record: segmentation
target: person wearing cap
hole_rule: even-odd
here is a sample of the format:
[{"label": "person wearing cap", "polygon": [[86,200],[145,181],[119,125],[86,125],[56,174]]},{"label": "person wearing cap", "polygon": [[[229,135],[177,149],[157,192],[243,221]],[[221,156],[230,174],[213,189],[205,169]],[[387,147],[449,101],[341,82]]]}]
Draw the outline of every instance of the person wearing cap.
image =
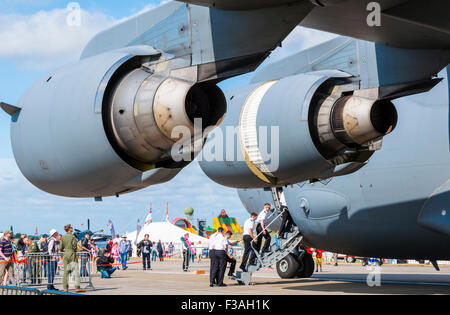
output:
[{"label": "person wearing cap", "polygon": [[48,276],[48,282],[47,289],[57,291],[53,284],[57,268],[57,265],[59,258],[58,254],[59,250],[58,242],[57,237],[58,237],[58,233],[56,229],[52,229],[49,234],[50,238],[48,242],[48,254],[49,256],[47,268],[48,268],[47,274]]},{"label": "person wearing cap", "polygon": [[8,231],[4,231],[3,237],[0,241],[0,280],[2,280],[4,285],[8,285],[8,281],[11,281],[12,284],[17,285],[14,275],[14,264],[12,260],[13,256],[13,248],[11,240],[12,235],[12,231],[6,230]]},{"label": "person wearing cap", "polygon": [[64,291],[68,292],[69,288],[68,283],[69,274],[72,274],[74,276],[76,292],[85,292],[80,287],[80,278],[79,278],[77,257],[76,253],[77,249],[77,241],[73,234],[73,227],[69,224],[63,227],[67,234],[63,236],[61,240],[60,249],[64,254],[64,266],[63,283],[63,287]]},{"label": "person wearing cap", "polygon": [[126,270],[128,268],[127,265],[128,251],[130,250],[131,246],[130,242],[127,240],[127,236],[123,234],[122,239],[119,244],[119,252],[120,258],[122,265],[122,270]]}]

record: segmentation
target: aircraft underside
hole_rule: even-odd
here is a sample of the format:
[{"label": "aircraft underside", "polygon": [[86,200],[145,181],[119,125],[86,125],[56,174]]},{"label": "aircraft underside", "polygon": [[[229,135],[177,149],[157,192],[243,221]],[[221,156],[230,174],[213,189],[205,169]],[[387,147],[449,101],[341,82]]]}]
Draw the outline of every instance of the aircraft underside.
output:
[{"label": "aircraft underside", "polygon": [[[288,205],[306,243],[328,250],[363,256],[428,259],[450,259],[449,110],[449,88],[446,68],[450,61],[450,26],[446,14],[450,8],[449,1],[436,1],[425,9],[422,1],[379,1],[379,6],[371,7],[371,1],[347,0],[300,0],[234,1],[186,0],[174,1],[125,21],[95,36],[84,49],[79,62],[45,75],[31,86],[16,105],[0,104],[11,117],[11,140],[15,158],[23,175],[39,189],[57,195],[76,198],[101,198],[122,195],[169,181],[197,157],[206,176],[221,185],[241,189],[241,197],[249,210],[258,211],[267,200],[261,190],[284,186]],[[216,85],[223,80],[254,71],[298,24],[351,37],[337,38],[258,69],[251,83],[224,94]]]}]

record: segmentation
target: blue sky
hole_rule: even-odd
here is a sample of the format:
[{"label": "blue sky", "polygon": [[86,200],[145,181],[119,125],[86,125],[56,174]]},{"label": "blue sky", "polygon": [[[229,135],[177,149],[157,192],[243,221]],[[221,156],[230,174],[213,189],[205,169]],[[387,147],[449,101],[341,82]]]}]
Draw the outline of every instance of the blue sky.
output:
[{"label": "blue sky", "polygon": [[[144,220],[151,201],[153,205],[154,222],[165,218],[165,204],[169,201],[169,215],[171,219],[182,216],[185,206],[192,206],[195,210],[195,217],[208,219],[208,224],[212,223],[211,217],[224,208],[232,215],[242,222],[247,216],[235,190],[222,187],[214,183],[203,174],[197,163],[193,163],[188,167],[170,183],[151,187],[139,192],[117,198],[107,198],[102,202],[95,202],[90,199],[70,199],[52,196],[40,191],[25,180],[15,164],[10,142],[9,119],[7,115],[0,112],[0,231],[8,228],[13,224],[15,231],[33,233],[37,225],[40,233],[46,233],[53,228],[61,230],[64,224],[70,223],[78,227],[90,217],[94,229],[104,229],[109,218],[113,220],[117,231],[124,232],[135,230],[137,219]],[[126,1],[112,0],[82,0],[78,1],[82,9],[82,26],[75,31],[66,29],[63,24],[68,13],[67,6],[70,1],[56,0],[1,0],[0,5],[0,41],[2,45],[0,52],[0,101],[16,104],[22,94],[33,81],[52,69],[77,60],[82,49],[89,39],[98,32],[124,19],[159,5],[161,1],[130,0]],[[331,35],[301,28],[297,28],[286,40],[283,48],[276,50],[270,60],[276,60],[319,42],[329,39]],[[251,79],[251,74],[221,83],[221,87],[225,91],[247,83]]]}]

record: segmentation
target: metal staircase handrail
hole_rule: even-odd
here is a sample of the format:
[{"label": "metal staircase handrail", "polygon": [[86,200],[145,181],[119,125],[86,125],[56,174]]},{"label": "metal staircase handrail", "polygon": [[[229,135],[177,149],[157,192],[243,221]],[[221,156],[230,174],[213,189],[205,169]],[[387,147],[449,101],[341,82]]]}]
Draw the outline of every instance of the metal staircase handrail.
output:
[{"label": "metal staircase handrail", "polygon": [[[284,210],[279,213],[279,215],[274,219],[266,226],[264,228],[256,237],[256,239],[264,233],[264,231],[267,231],[268,233],[267,228],[268,228],[286,211],[286,208],[284,208]],[[251,243],[251,247],[252,249],[255,253],[259,263],[260,263],[261,259],[260,254],[258,251],[256,251],[253,245],[255,245],[254,244],[253,240]],[[272,244],[271,245],[272,247]]]}]

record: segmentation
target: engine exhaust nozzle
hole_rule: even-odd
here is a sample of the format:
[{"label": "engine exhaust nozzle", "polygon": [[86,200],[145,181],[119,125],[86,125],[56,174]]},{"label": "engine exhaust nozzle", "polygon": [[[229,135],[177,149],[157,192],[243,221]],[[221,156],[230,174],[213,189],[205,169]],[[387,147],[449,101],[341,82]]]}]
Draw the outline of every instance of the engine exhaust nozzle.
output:
[{"label": "engine exhaust nozzle", "polygon": [[336,103],[333,109],[331,119],[331,123],[334,134],[341,142],[347,145],[352,145],[356,144],[360,145],[372,140],[389,134],[395,129],[398,119],[396,108],[391,101],[385,100],[372,100],[355,96],[346,96],[339,99]]}]

